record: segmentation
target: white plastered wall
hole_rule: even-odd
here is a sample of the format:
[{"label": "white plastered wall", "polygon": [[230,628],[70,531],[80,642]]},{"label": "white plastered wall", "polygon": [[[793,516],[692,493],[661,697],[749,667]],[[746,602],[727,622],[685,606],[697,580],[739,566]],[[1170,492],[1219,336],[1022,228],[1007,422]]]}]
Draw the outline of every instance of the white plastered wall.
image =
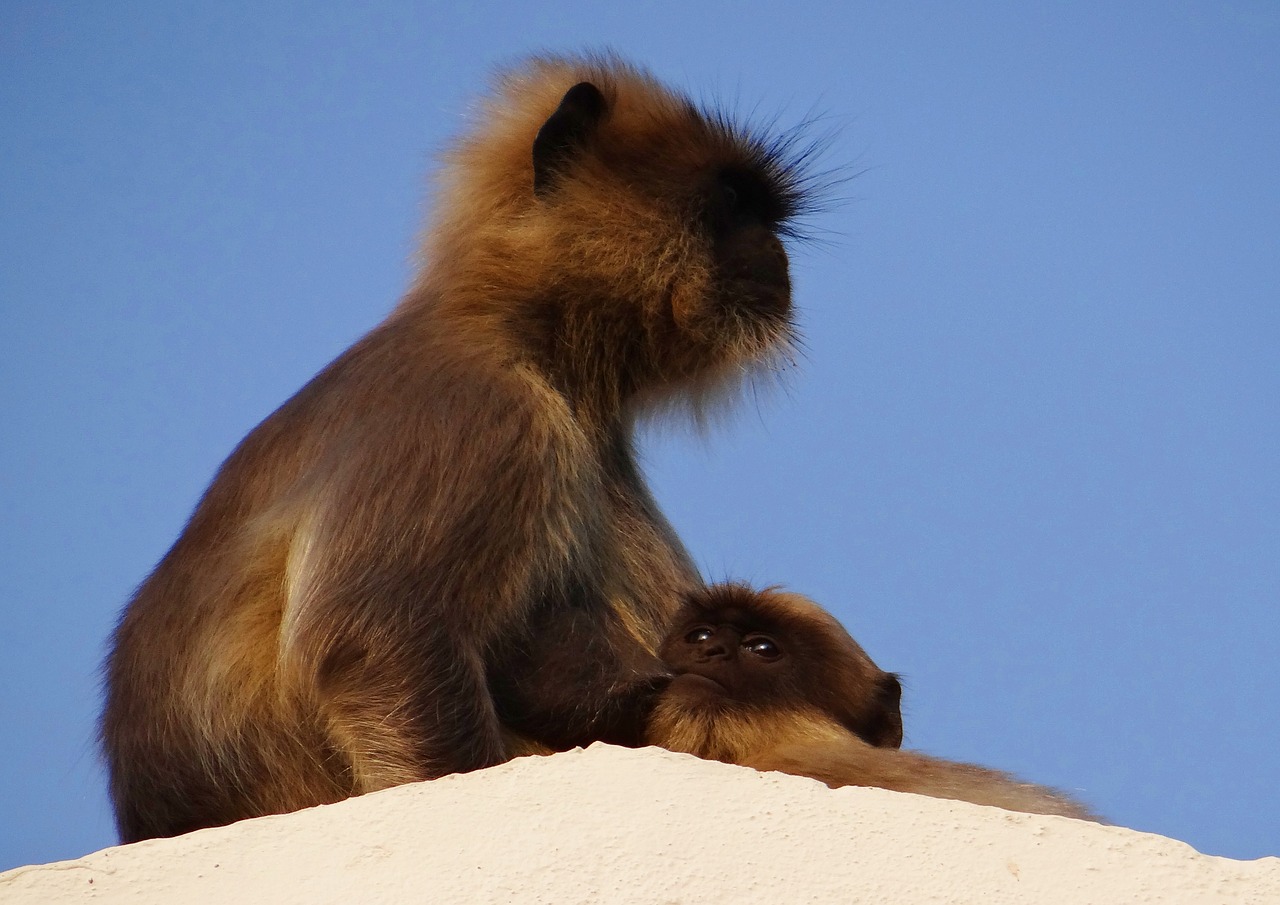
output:
[{"label": "white plastered wall", "polygon": [[584,751],[522,759],[485,771],[407,786],[324,807],[98,852],[77,860],[20,868],[0,875],[0,904],[59,902],[208,905],[271,903],[647,903],[1003,903],[1280,903],[1280,857],[1244,862],[1201,855],[1182,842],[1130,830],[870,789],[831,790],[814,781],[709,762],[653,749],[635,751],[596,745]]}]

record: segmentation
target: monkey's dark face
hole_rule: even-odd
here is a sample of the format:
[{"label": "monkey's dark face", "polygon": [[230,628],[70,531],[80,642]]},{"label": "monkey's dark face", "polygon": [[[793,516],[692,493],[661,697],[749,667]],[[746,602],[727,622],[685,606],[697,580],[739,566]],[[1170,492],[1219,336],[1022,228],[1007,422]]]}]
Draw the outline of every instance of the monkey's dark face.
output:
[{"label": "monkey's dark face", "polygon": [[817,709],[870,744],[883,747],[898,747],[903,739],[900,706],[901,685],[893,674],[880,670],[832,616],[804,597],[775,591],[755,591],[740,584],[712,585],[687,602],[658,653],[676,675],[667,691],[691,708],[780,709]]},{"label": "monkey's dark face", "polygon": [[702,222],[710,241],[717,268],[718,308],[730,314],[737,313],[762,322],[784,325],[790,317],[791,293],[787,255],[777,232],[787,222],[788,212],[782,191],[765,174],[749,166],[729,164],[717,169],[705,193]]},{"label": "monkey's dark face", "polygon": [[722,611],[702,614],[672,634],[659,654],[676,674],[673,684],[689,695],[705,694],[739,702],[769,700],[790,685],[792,665],[785,642],[754,628],[741,612]]}]

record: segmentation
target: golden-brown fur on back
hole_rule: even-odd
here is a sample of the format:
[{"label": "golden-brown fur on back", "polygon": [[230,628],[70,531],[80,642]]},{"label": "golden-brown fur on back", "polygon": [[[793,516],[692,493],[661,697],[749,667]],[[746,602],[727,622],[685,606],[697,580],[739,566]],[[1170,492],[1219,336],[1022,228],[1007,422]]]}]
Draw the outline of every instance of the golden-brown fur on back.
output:
[{"label": "golden-brown fur on back", "polygon": [[598,739],[632,744],[666,672],[654,652],[682,596],[702,582],[649,492],[633,454],[632,425],[654,406],[699,401],[723,382],[786,352],[792,328],[788,262],[781,241],[805,206],[804,181],[788,141],[756,137],[664,88],[643,71],[610,57],[546,57],[504,75],[473,126],[446,157],[419,278],[393,313],[255,428],[225,462],[181,535],[137,593],[121,619],[107,664],[102,736],[121,835],[126,842],[324,802],[395,784],[495,764],[517,751],[561,748]]},{"label": "golden-brown fur on back", "polygon": [[768,771],[777,771],[819,779],[831,786],[872,786],[1037,813],[1096,820],[1086,808],[1058,792],[983,767],[957,763],[897,749],[901,736],[898,682],[879,670],[834,618],[806,598],[770,590],[755,592],[740,583],[708,587],[692,595],[674,622],[660,652],[676,675],[655,706],[645,735],[648,742],[673,750]]}]

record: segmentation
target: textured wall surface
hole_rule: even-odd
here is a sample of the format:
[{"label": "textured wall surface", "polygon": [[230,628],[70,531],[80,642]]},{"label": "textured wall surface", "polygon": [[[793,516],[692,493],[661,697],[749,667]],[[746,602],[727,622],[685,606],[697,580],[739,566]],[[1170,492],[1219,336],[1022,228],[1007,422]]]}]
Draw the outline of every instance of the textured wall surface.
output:
[{"label": "textured wall surface", "polygon": [[422,902],[615,903],[868,902],[1081,903],[1280,903],[1280,857],[1244,862],[1202,855],[1185,844],[1164,837],[1054,817],[1035,816],[872,789],[831,789],[809,780],[708,762],[653,749],[634,751],[597,745],[552,757],[521,759],[489,770],[394,789],[331,806],[97,852],[80,859],[0,873],[0,902],[207,903],[363,903]]}]

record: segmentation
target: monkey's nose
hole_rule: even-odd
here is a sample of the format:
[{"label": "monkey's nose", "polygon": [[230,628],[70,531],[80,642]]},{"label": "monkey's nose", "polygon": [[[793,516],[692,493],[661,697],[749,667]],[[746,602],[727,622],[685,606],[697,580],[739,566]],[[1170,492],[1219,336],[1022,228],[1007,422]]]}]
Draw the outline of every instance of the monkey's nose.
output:
[{"label": "monkey's nose", "polygon": [[729,654],[729,649],[727,645],[720,643],[710,643],[702,646],[699,651],[699,658],[704,661],[711,660],[726,659]]}]

